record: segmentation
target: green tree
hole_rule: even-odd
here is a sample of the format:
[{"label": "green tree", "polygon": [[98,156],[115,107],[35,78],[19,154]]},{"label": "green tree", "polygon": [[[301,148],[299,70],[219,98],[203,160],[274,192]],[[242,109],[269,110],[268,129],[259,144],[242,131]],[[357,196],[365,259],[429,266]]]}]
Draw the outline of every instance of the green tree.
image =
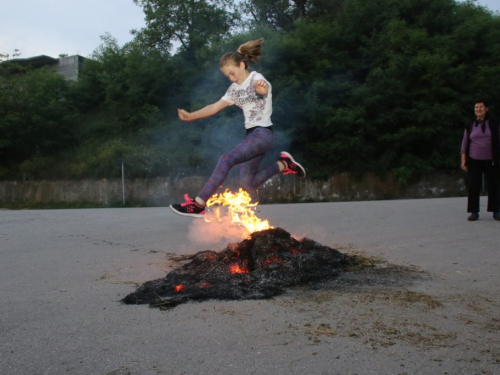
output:
[{"label": "green tree", "polygon": [[169,168],[161,167],[167,165],[164,152],[161,145],[156,145],[159,129],[167,129],[176,117],[177,99],[185,84],[183,67],[181,63],[165,53],[136,41],[128,43],[121,47],[109,33],[102,37],[101,44],[84,64],[75,95],[79,106],[86,116],[79,125],[77,131],[78,138],[82,141],[82,147],[73,154],[71,163],[65,168],[72,177],[117,177],[120,171],[116,167],[118,161],[125,161],[127,165],[127,175],[131,178],[168,174]]},{"label": "green tree", "polygon": [[209,2],[202,0],[134,0],[134,3],[142,7],[145,14],[146,27],[139,31],[133,31],[140,40],[162,51],[170,51],[174,45],[179,44],[183,50],[189,52],[194,56],[196,52],[217,43],[230,34],[231,29],[235,26],[239,18],[238,14],[231,10],[233,2],[226,0],[217,0]]},{"label": "green tree", "polygon": [[480,92],[492,98],[499,97],[491,84],[498,78],[498,17],[472,4],[458,4],[451,0],[422,1],[406,0],[387,0],[376,2],[357,0],[345,0],[341,9],[335,17],[322,17],[313,21],[301,21],[288,36],[287,79],[294,77],[294,88],[300,98],[300,104],[289,106],[294,120],[293,146],[306,152],[308,161],[314,165],[312,175],[325,177],[339,171],[395,171],[403,183],[413,175],[439,168],[449,168],[455,166],[462,129],[460,125],[470,106],[465,104]]},{"label": "green tree", "polygon": [[18,166],[25,161],[34,158],[57,154],[75,144],[74,127],[81,115],[69,99],[72,83],[67,81],[50,68],[42,68],[34,70],[26,69],[12,63],[1,63],[0,68],[0,120],[0,163],[5,174],[12,175],[8,171],[15,171]]},{"label": "green tree", "polygon": [[[119,162],[126,161],[128,177],[177,176],[209,172],[219,155],[237,142],[244,134],[241,111],[232,106],[212,117],[188,124],[178,121],[176,108],[194,110],[221,98],[230,83],[219,72],[218,61],[221,55],[248,40],[262,37],[266,40],[261,61],[251,68],[264,74],[272,83],[274,103],[273,116],[279,148],[289,148],[307,167],[310,177],[326,178],[340,172],[395,172],[403,184],[417,174],[444,168],[456,168],[463,121],[472,115],[471,99],[478,95],[490,97],[494,113],[500,101],[500,17],[471,2],[457,2],[453,0],[354,0],[260,1],[240,2],[218,1],[136,0],[145,10],[147,26],[136,33],[135,40],[121,47],[109,33],[84,66],[79,83],[69,83],[48,70],[7,73],[14,65],[0,63],[0,132],[0,176],[9,170],[40,177],[119,177]],[[241,15],[253,21],[243,28],[235,11],[239,3]],[[174,45],[180,47],[176,54],[170,55]]]},{"label": "green tree", "polygon": [[131,42],[120,48],[115,38],[108,34],[102,37],[103,43],[92,53],[92,59],[85,62],[78,85],[80,98],[79,103],[87,112],[91,112],[97,115],[95,123],[86,129],[91,133],[96,132],[98,137],[103,133],[113,136],[120,136],[136,134],[143,127],[154,126],[158,119],[157,115],[163,103],[171,101],[177,92],[178,87],[182,87],[181,77],[177,72],[177,67],[169,55],[135,42]]},{"label": "green tree", "polygon": [[250,18],[247,22],[249,28],[256,26],[263,26],[274,30],[281,31],[289,29],[292,27],[293,23],[298,17],[300,13],[298,8],[294,3],[288,0],[267,1],[265,0],[252,0],[248,1],[240,2],[239,8],[240,12]]},{"label": "green tree", "polygon": [[343,0],[277,0],[273,1],[263,0],[250,0],[241,2],[238,8],[240,12],[248,18],[246,22],[249,30],[256,26],[264,26],[276,31],[290,31],[294,26],[295,21],[306,18],[313,20],[326,15],[330,16],[334,15],[340,10]]}]

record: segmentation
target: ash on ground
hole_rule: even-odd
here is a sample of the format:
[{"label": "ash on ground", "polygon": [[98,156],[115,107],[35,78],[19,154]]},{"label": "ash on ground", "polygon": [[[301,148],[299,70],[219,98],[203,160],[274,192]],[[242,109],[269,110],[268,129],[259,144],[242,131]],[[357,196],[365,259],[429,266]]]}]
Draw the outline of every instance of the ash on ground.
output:
[{"label": "ash on ground", "polygon": [[213,299],[259,299],[268,298],[283,293],[286,287],[321,281],[331,280],[337,277],[341,270],[351,267],[354,259],[336,250],[309,239],[296,240],[286,231],[280,228],[276,228],[253,233],[250,238],[236,244],[229,244],[226,249],[219,252],[211,251],[202,251],[195,254],[190,262],[168,273],[166,277],[144,283],[133,293],[126,296],[122,301],[127,304],[148,304],[153,307],[170,308],[187,301]]}]

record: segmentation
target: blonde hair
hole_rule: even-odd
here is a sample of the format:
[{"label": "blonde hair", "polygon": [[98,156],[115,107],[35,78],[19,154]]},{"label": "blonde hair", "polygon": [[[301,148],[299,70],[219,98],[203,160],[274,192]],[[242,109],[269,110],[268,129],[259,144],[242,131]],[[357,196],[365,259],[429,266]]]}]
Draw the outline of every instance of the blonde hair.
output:
[{"label": "blonde hair", "polygon": [[261,58],[262,49],[264,38],[259,38],[261,39],[252,40],[245,43],[238,47],[237,52],[229,52],[223,55],[220,60],[220,67],[227,66],[225,65],[232,64],[238,66],[241,62],[245,62],[245,68],[248,68],[248,63],[255,63]]}]

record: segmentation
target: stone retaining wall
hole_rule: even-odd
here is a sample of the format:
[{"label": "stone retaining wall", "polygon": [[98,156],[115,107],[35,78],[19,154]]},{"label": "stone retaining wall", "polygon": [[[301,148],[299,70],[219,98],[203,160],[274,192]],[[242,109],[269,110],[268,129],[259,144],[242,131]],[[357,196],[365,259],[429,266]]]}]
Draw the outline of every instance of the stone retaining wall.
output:
[{"label": "stone retaining wall", "polygon": [[[462,196],[466,194],[464,175],[460,172],[444,172],[427,175],[404,187],[399,186],[390,174],[384,180],[371,173],[358,177],[346,173],[336,175],[325,181],[312,181],[308,179],[300,179],[294,176],[275,176],[264,184],[258,191],[258,200],[262,203],[274,203],[316,201],[340,201],[363,200],[399,199],[443,197]],[[0,201],[61,202],[90,202],[106,204],[122,201],[122,179],[110,180],[52,181],[0,181]],[[128,203],[140,202],[155,206],[163,206],[182,200],[183,193],[196,194],[201,188],[207,177],[190,177],[188,178],[160,178],[125,180],[125,198]],[[237,189],[237,181],[229,179],[223,188]]]}]

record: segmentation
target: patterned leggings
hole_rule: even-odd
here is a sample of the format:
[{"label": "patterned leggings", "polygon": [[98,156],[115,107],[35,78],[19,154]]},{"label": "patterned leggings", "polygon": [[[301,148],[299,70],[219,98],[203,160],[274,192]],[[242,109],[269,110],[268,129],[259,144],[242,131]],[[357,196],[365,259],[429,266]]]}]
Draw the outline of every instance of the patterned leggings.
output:
[{"label": "patterned leggings", "polygon": [[231,150],[220,157],[215,169],[203,188],[197,196],[206,202],[224,182],[228,175],[230,169],[236,165],[240,164],[240,172],[239,181],[240,187],[246,190],[254,190],[264,182],[274,175],[279,173],[279,165],[275,163],[263,170],[259,170],[259,166],[264,156],[272,147],[274,143],[274,134],[271,130],[259,127],[246,135],[245,139]]}]

